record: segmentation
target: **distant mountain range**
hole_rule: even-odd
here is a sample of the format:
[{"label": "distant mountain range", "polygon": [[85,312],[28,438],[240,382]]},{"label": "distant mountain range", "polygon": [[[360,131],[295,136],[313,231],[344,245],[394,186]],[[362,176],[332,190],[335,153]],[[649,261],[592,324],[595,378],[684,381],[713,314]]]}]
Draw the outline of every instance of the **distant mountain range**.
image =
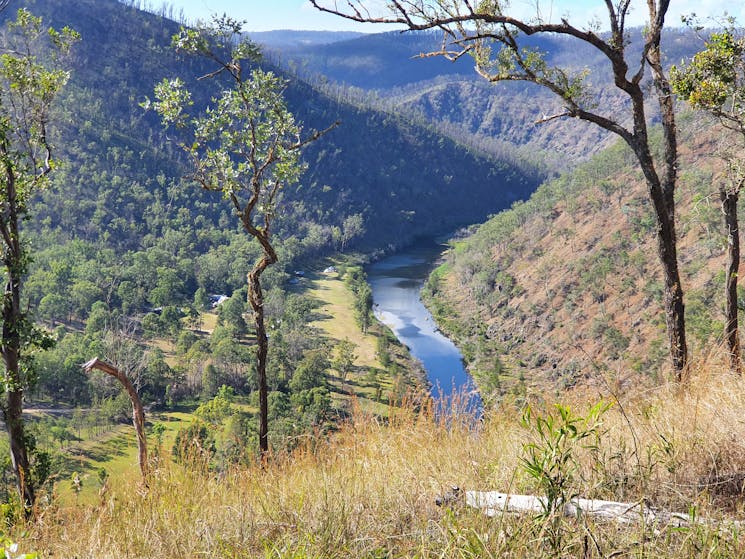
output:
[{"label": "distant mountain range", "polygon": [[[506,146],[523,146],[525,157],[541,157],[554,167],[562,169],[610,145],[615,140],[592,125],[564,118],[539,125],[534,124],[543,117],[562,112],[561,104],[551,93],[531,84],[510,82],[491,85],[475,73],[472,59],[464,57],[452,63],[441,57],[424,57],[420,55],[439,49],[442,40],[440,32],[429,31],[414,33],[393,32],[362,36],[328,44],[298,45],[289,34],[284,42],[280,31],[270,49],[271,56],[284,67],[312,81],[332,82],[349,88],[361,98],[384,100],[387,109],[423,117],[444,133],[494,154],[503,152]],[[531,38],[527,45],[544,53],[548,62],[575,71],[590,70],[588,85],[595,90],[599,104],[612,107],[624,102],[607,88],[610,77],[603,61],[603,55],[596,50],[561,37]],[[690,30],[671,29],[665,33],[666,56],[669,63],[676,63],[693,54],[701,45],[700,38]],[[641,32],[640,28],[629,31],[631,42],[629,60],[640,59],[639,41],[633,41]]]},{"label": "distant mountain range", "polygon": [[364,33],[344,31],[319,31],[297,30],[273,30],[269,31],[258,32],[252,31],[247,33],[251,40],[267,48],[277,47],[281,49],[314,46],[355,39],[364,35]]}]

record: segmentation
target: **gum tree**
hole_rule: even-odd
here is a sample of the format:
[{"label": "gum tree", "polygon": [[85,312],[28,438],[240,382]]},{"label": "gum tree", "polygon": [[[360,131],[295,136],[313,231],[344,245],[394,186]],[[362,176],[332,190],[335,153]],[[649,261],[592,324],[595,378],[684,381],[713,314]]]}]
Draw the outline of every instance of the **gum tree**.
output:
[{"label": "gum tree", "polygon": [[259,443],[262,456],[268,452],[268,409],[267,366],[268,344],[264,316],[264,297],[261,284],[261,273],[279,260],[272,239],[271,227],[278,211],[280,193],[284,187],[297,181],[304,169],[300,156],[302,148],[319,137],[324,132],[315,132],[305,137],[285,103],[283,93],[286,83],[280,77],[255,67],[260,53],[255,45],[241,36],[241,23],[224,16],[214,19],[212,25],[183,30],[173,38],[173,45],[180,52],[205,58],[214,65],[214,70],[198,79],[228,79],[218,85],[210,106],[194,115],[188,114],[194,105],[191,94],[183,81],[177,78],[164,80],[155,87],[155,101],[151,105],[160,115],[164,126],[179,129],[181,136],[180,145],[190,158],[193,170],[191,178],[204,189],[221,192],[231,204],[243,228],[261,247],[261,255],[247,275],[248,301],[253,311],[257,342],[256,350],[260,408],[259,429]]},{"label": "gum tree", "polygon": [[[722,126],[734,132],[740,140],[740,150],[745,144],[745,39],[737,36],[733,27],[718,33],[712,34],[702,50],[693,57],[689,64],[683,67],[673,67],[671,71],[671,82],[676,93],[694,108],[705,111],[717,118]],[[730,356],[730,364],[733,371],[742,374],[741,350],[739,336],[738,305],[737,294],[740,252],[739,222],[737,212],[739,195],[745,182],[745,163],[730,143],[731,138],[724,138],[725,146],[720,153],[726,164],[725,176],[718,185],[728,242],[725,287],[725,321],[724,336]]]},{"label": "gum tree", "polygon": [[[359,22],[396,24],[408,30],[439,30],[444,34],[441,48],[423,56],[438,55],[454,60],[469,54],[474,59],[476,71],[488,81],[526,81],[535,83],[554,93],[563,102],[564,110],[558,114],[544,116],[543,122],[559,118],[574,118],[589,122],[617,135],[625,141],[633,151],[643,173],[656,220],[657,251],[664,275],[664,306],[671,358],[677,381],[687,378],[688,352],[686,338],[684,300],[678,267],[674,196],[677,180],[678,149],[674,109],[670,86],[662,64],[661,39],[670,0],[649,0],[632,4],[632,0],[598,0],[598,5],[605,8],[607,32],[599,33],[599,24],[577,26],[564,17],[555,20],[545,19],[542,14],[560,11],[556,6],[536,3],[536,16],[530,19],[513,16],[507,0],[387,0],[385,11],[374,11],[383,3],[373,0],[309,0],[317,9]],[[549,64],[539,50],[525,46],[525,38],[549,34],[567,37],[600,53],[613,77],[613,84],[626,101],[620,110],[600,103],[585,82],[586,72],[575,72]],[[634,61],[630,53],[627,19],[632,7],[646,8],[647,24],[643,31],[641,55]],[[650,94],[656,97],[663,131],[662,154],[656,157],[650,145],[646,101]],[[652,94],[646,79],[649,75],[653,83]]]},{"label": "gum tree", "polygon": [[61,58],[80,36],[68,28],[59,31],[43,28],[41,19],[20,8],[15,20],[8,23],[2,42],[0,58],[0,247],[5,286],[2,298],[2,328],[0,348],[4,365],[1,407],[9,438],[11,459],[20,499],[28,513],[35,502],[35,488],[30,465],[22,416],[24,388],[33,380],[31,355],[35,348],[51,346],[50,338],[34,326],[27,309],[22,306],[22,286],[31,259],[30,248],[21,228],[22,222],[29,218],[31,199],[47,186],[50,174],[55,166],[48,134],[52,104],[69,77],[68,72],[61,69]]}]

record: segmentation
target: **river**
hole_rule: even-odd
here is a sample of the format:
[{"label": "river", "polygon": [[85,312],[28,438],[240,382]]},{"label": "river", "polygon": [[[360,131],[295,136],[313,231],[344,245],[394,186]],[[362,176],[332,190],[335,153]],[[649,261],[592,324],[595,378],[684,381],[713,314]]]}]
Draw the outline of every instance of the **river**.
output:
[{"label": "river", "polygon": [[430,313],[422,303],[419,292],[445,247],[433,240],[421,241],[405,250],[372,264],[367,270],[368,281],[372,290],[375,316],[390,328],[398,338],[423,365],[432,388],[431,393],[436,400],[449,400],[453,393],[468,394],[469,409],[472,403],[480,407],[480,402],[472,380],[463,365],[462,355],[454,344],[439,331]]}]

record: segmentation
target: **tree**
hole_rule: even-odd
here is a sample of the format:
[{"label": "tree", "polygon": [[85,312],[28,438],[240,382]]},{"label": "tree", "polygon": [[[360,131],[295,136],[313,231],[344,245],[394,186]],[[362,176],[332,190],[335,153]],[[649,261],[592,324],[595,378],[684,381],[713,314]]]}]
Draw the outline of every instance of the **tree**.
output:
[{"label": "tree", "polygon": [[339,235],[340,244],[339,248],[342,253],[345,249],[349,242],[365,234],[364,219],[361,214],[353,214],[344,219]]},{"label": "tree", "polygon": [[[712,34],[704,49],[695,55],[686,68],[672,67],[671,80],[673,90],[693,107],[707,112],[716,117],[724,127],[738,134],[745,146],[745,38],[735,36],[734,29],[730,28],[720,33]],[[720,181],[718,187],[727,234],[728,244],[725,285],[725,318],[724,336],[728,348],[732,370],[741,374],[742,368],[738,318],[738,301],[737,294],[740,252],[739,225],[737,211],[739,195],[745,182],[745,160],[737,157],[729,144],[730,138],[726,138],[727,146],[720,152],[726,163],[725,179]]]},{"label": "tree", "polygon": [[355,352],[357,345],[353,342],[346,338],[340,341],[336,347],[336,353],[332,362],[333,367],[339,372],[342,378],[342,381],[345,381],[348,374],[352,369],[357,356]]},{"label": "tree", "polygon": [[241,293],[241,289],[222,303],[218,308],[218,320],[219,324],[232,327],[236,335],[241,336],[246,335],[248,331],[247,325],[244,319],[244,313],[246,310],[246,303],[242,296],[245,292]]},{"label": "tree", "polygon": [[149,359],[148,355],[142,345],[136,341],[134,334],[136,328],[135,321],[121,320],[111,325],[111,329],[102,333],[100,348],[105,355],[105,360],[95,357],[82,365],[82,368],[87,374],[94,370],[99,370],[118,380],[126,392],[132,404],[133,424],[136,432],[138,444],[138,460],[144,485],[147,485],[148,468],[144,410],[139,393],[142,387]]},{"label": "tree", "polygon": [[[438,29],[443,32],[442,47],[429,55],[439,55],[454,60],[468,54],[474,58],[476,71],[488,81],[529,81],[548,89],[560,98],[564,106],[564,112],[542,118],[541,122],[568,117],[587,121],[621,137],[633,150],[646,181],[656,220],[658,256],[664,272],[664,303],[671,358],[677,380],[687,379],[688,352],[686,340],[683,292],[678,270],[674,193],[676,188],[678,155],[675,116],[670,86],[662,64],[661,37],[670,0],[647,0],[648,22],[643,31],[642,55],[636,65],[629,61],[626,21],[633,0],[603,1],[607,11],[609,33],[599,34],[593,27],[581,28],[574,25],[564,16],[557,23],[545,19],[539,5],[534,19],[519,19],[510,15],[508,2],[501,0],[391,0],[388,15],[376,15],[364,0],[349,0],[344,11],[328,0],[309,0],[317,9],[358,22],[395,23],[413,31]],[[606,58],[616,88],[629,101],[615,113],[607,103],[597,103],[585,81],[585,72],[573,72],[548,64],[538,49],[523,46],[526,36],[553,34],[570,38],[595,49]],[[647,87],[644,78],[648,70],[653,78],[663,131],[662,158],[656,158],[650,145],[645,104]]]},{"label": "tree", "polygon": [[200,311],[206,311],[210,310],[210,300],[205,288],[199,287],[194,294],[193,304],[196,309]]},{"label": "tree", "polygon": [[308,351],[294,372],[289,384],[290,388],[295,394],[305,390],[310,390],[316,387],[326,387],[325,373],[330,365],[327,358],[327,352],[323,349]]},{"label": "tree", "polygon": [[82,365],[82,368],[87,372],[94,370],[99,370],[117,379],[126,391],[132,403],[133,419],[133,424],[136,432],[138,444],[138,461],[141,473],[143,484],[147,486],[148,467],[147,448],[147,444],[145,432],[145,416],[144,409],[136,389],[134,385],[125,373],[106,362],[95,357]]},{"label": "tree", "polygon": [[[31,354],[34,348],[48,348],[52,340],[35,326],[21,302],[22,283],[27,274],[30,256],[28,243],[22,233],[21,222],[28,217],[31,199],[47,185],[49,176],[55,165],[48,136],[52,103],[70,75],[61,68],[61,58],[78,38],[77,34],[68,28],[59,31],[43,28],[41,19],[20,8],[16,20],[8,23],[0,57],[0,249],[6,284],[2,300],[2,330],[0,348],[4,364],[2,411],[9,437],[11,458],[21,502],[29,512],[35,501],[35,490],[31,474],[22,417],[24,389],[31,379]],[[49,66],[40,61],[42,51],[50,51]]]},{"label": "tree", "polygon": [[271,227],[277,211],[278,198],[283,187],[298,180],[303,169],[300,159],[300,150],[323,133],[315,131],[305,139],[283,99],[284,80],[271,73],[249,65],[259,57],[258,48],[241,35],[242,24],[225,16],[213,19],[213,25],[181,30],[172,40],[178,51],[207,58],[216,68],[202,78],[228,77],[230,88],[220,85],[212,107],[193,117],[186,113],[193,104],[191,95],[181,79],[166,79],[156,86],[153,107],[160,115],[165,126],[179,129],[191,138],[179,142],[190,158],[193,166],[192,178],[204,189],[221,192],[231,203],[243,228],[261,247],[261,255],[247,276],[248,300],[253,310],[257,342],[257,366],[260,414],[259,441],[261,454],[268,452],[268,415],[266,366],[268,351],[268,341],[264,320],[264,298],[261,283],[261,274],[278,259],[271,237]]}]

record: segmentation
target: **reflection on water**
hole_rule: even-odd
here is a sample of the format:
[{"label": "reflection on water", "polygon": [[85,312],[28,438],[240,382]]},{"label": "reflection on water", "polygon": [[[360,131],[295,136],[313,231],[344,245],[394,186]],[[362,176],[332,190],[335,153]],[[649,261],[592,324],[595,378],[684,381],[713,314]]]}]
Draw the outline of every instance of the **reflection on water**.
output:
[{"label": "reflection on water", "polygon": [[470,377],[463,367],[462,357],[455,345],[438,330],[429,312],[420,300],[420,291],[435,262],[443,250],[442,246],[431,241],[420,243],[404,251],[371,265],[367,271],[373,294],[374,311],[377,318],[390,327],[398,339],[408,347],[413,356],[422,362],[432,386],[432,394],[435,399],[446,398],[454,392],[473,392],[472,403],[478,406],[478,397]]}]

